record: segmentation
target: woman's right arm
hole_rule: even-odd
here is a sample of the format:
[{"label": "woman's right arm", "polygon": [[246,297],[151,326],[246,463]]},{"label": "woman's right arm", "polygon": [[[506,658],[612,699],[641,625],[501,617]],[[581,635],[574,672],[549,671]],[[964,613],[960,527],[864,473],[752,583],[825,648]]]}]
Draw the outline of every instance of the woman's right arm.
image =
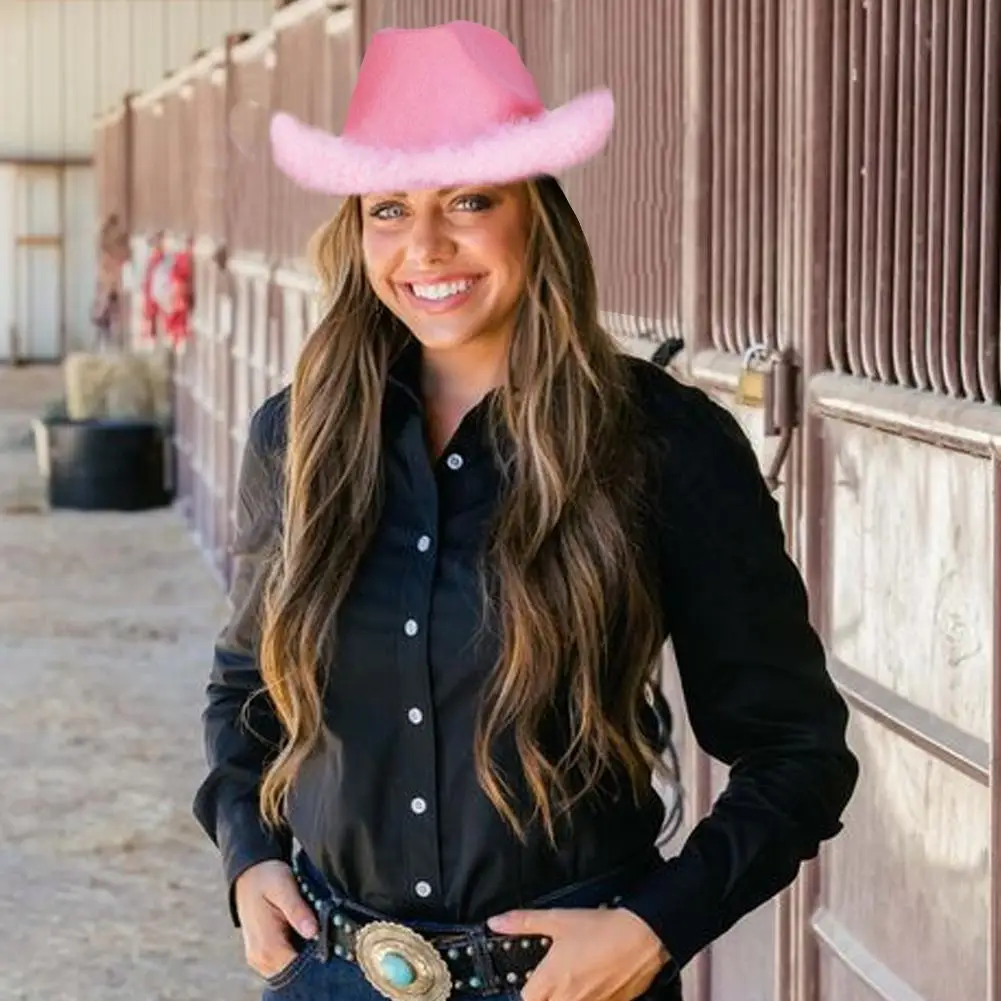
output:
[{"label": "woman's right arm", "polygon": [[221,852],[234,924],[239,925],[234,892],[236,879],[255,864],[270,860],[288,860],[290,852],[289,836],[265,829],[259,813],[258,796],[262,773],[281,740],[281,728],[262,685],[257,660],[261,610],[267,558],[280,537],[280,509],[279,442],[284,433],[284,407],[274,397],[253,415],[241,465],[235,508],[235,535],[230,596],[231,615],[216,642],[203,719],[205,747],[209,773],[196,794],[193,813]]}]

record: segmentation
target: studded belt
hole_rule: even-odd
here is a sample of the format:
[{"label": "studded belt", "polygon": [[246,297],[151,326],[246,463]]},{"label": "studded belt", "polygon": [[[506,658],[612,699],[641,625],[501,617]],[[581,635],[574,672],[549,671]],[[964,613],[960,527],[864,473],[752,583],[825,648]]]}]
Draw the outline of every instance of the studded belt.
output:
[{"label": "studded belt", "polygon": [[298,856],[293,861],[293,870],[303,895],[317,913],[319,928],[315,957],[323,963],[335,956],[358,965],[368,982],[389,1001],[445,1001],[453,994],[490,995],[521,986],[547,952],[551,943],[545,936],[500,936],[480,926],[463,926],[461,931],[423,935],[407,925],[368,917],[351,905],[338,903]]}]

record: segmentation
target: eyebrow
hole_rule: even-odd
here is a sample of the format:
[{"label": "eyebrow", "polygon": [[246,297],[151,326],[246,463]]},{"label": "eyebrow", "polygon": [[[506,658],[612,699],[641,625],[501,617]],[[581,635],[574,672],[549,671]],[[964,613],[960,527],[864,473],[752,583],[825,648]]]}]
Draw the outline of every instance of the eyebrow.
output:
[{"label": "eyebrow", "polygon": [[[367,195],[370,198],[390,198],[394,199],[405,200],[409,197],[409,193],[404,191],[398,191],[380,195],[375,193]],[[460,185],[437,190],[439,195],[446,196],[460,189]]]}]

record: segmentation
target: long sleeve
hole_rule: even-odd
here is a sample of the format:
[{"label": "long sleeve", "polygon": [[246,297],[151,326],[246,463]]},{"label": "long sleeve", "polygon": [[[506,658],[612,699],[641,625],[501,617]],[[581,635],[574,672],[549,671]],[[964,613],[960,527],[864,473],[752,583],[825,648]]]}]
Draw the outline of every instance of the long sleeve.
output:
[{"label": "long sleeve", "polygon": [[234,882],[243,871],[260,861],[289,858],[290,840],[283,832],[271,832],[263,825],[258,808],[259,785],[265,766],[281,740],[280,726],[259,676],[257,652],[266,557],[276,543],[280,525],[278,483],[273,467],[270,426],[275,421],[270,409],[261,408],[252,421],[239,476],[229,620],[217,638],[203,717],[205,749],[209,773],[194,798],[194,815],[221,852],[234,923],[238,924],[232,892]]},{"label": "long sleeve", "polygon": [[841,831],[841,816],[857,782],[858,766],[845,741],[847,708],[828,674],[823,646],[809,623],[807,599],[801,577],[787,555],[777,505],[764,485],[752,448],[733,418],[699,391],[677,388],[672,395],[684,394],[679,406],[672,406],[659,471],[662,576],[667,618],[693,732],[702,750],[730,767],[729,782],[708,816],[696,826],[678,856],[666,862],[623,903],[656,930],[678,969],[744,916],[793,882],[801,862],[817,855],[820,843]]}]

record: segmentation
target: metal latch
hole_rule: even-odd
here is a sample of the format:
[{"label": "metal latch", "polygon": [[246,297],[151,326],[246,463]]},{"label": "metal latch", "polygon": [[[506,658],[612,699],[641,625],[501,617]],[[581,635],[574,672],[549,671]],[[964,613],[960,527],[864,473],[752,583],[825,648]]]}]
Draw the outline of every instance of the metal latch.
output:
[{"label": "metal latch", "polygon": [[800,368],[791,348],[771,349],[761,343],[751,346],[744,354],[736,394],[736,403],[763,409],[763,433],[766,438],[777,437],[781,438],[765,478],[770,491],[778,487],[778,475],[789,452],[793,432],[801,423],[801,391]]}]

